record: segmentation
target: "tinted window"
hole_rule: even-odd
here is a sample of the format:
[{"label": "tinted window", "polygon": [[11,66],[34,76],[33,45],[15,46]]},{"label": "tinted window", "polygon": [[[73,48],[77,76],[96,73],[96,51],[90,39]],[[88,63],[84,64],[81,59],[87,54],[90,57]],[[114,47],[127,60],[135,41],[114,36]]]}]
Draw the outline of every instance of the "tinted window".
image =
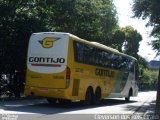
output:
[{"label": "tinted window", "polygon": [[133,60],[129,59],[126,57],[113,53],[109,52],[110,51],[105,51],[101,49],[93,47],[94,46],[87,45],[80,42],[74,41],[74,51],[75,61],[78,62],[86,64],[94,65],[104,67],[110,68],[117,69],[124,71],[126,71],[131,70],[134,62]]}]

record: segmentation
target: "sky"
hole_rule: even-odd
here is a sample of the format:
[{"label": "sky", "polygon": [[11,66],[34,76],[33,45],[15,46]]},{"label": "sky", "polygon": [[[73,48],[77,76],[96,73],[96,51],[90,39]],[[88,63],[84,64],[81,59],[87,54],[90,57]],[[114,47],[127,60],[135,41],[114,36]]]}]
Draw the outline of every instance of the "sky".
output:
[{"label": "sky", "polygon": [[134,0],[113,0],[117,10],[118,14],[119,22],[119,26],[123,27],[127,26],[131,26],[135,29],[141,34],[143,38],[141,42],[140,43],[139,52],[137,53],[148,61],[155,59],[158,59],[154,57],[156,56],[156,52],[153,50],[152,49],[150,45],[148,45],[149,41],[150,43],[154,38],[149,37],[150,32],[152,29],[151,27],[147,27],[145,26],[147,22],[147,20],[143,20],[135,18],[132,18],[133,14],[131,7],[132,7],[132,1]]}]

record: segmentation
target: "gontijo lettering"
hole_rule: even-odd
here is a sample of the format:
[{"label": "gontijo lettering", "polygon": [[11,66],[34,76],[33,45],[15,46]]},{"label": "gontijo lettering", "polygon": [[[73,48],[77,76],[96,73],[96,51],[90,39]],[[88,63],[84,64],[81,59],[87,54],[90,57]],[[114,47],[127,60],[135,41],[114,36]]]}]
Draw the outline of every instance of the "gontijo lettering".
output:
[{"label": "gontijo lettering", "polygon": [[110,77],[114,77],[114,71],[101,69],[97,68],[96,67],[95,73],[97,76]]},{"label": "gontijo lettering", "polygon": [[29,57],[29,62],[32,63],[65,63],[65,58],[58,58],[44,57]]}]

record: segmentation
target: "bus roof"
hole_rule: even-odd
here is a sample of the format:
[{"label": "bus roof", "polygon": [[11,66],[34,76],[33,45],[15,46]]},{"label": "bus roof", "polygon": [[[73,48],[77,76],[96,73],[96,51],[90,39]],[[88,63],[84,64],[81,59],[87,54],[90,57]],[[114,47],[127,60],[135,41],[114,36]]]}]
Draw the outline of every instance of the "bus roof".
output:
[{"label": "bus roof", "polygon": [[32,33],[35,34],[59,34],[68,35],[72,35],[70,33],[60,32],[40,32],[36,33]]},{"label": "bus roof", "polygon": [[82,42],[92,46],[98,47],[98,48],[106,50],[114,53],[117,54],[127,57],[133,59],[137,61],[137,59],[131,56],[118,51],[118,50],[107,46],[100,43],[91,41],[91,42],[84,39],[82,39],[72,34],[68,34],[72,37],[75,38],[74,40]]},{"label": "bus roof", "polygon": [[89,45],[97,47],[101,49],[107,50],[108,51],[116,53],[114,54],[119,54],[123,56],[125,56],[132,59],[137,60],[137,59],[131,56],[118,51],[118,50],[107,46],[97,42],[92,42],[94,41],[91,42],[81,38],[77,37],[77,36],[70,33],[62,32],[39,32],[37,33],[32,33],[35,34],[56,34],[67,35],[73,38],[74,38],[74,40],[82,42]]}]

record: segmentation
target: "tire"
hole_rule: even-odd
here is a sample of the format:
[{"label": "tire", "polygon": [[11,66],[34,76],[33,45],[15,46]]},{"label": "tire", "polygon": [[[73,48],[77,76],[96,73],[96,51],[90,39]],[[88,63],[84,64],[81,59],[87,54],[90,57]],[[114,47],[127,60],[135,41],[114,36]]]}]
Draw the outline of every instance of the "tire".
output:
[{"label": "tire", "polygon": [[128,102],[130,101],[130,96],[126,97],[125,96],[125,101]]},{"label": "tire", "polygon": [[93,102],[93,92],[89,87],[86,92],[85,98],[84,105],[91,105]]},{"label": "tire", "polygon": [[54,104],[57,102],[57,99],[51,98],[47,98],[48,103],[53,105]]},{"label": "tire", "polygon": [[101,99],[101,89],[99,88],[97,88],[95,92],[94,99],[94,104],[98,105],[99,103],[100,105]]},{"label": "tire", "polygon": [[130,101],[130,97],[132,96],[132,89],[130,89],[128,96],[129,97],[125,97],[125,101],[128,102]]}]

